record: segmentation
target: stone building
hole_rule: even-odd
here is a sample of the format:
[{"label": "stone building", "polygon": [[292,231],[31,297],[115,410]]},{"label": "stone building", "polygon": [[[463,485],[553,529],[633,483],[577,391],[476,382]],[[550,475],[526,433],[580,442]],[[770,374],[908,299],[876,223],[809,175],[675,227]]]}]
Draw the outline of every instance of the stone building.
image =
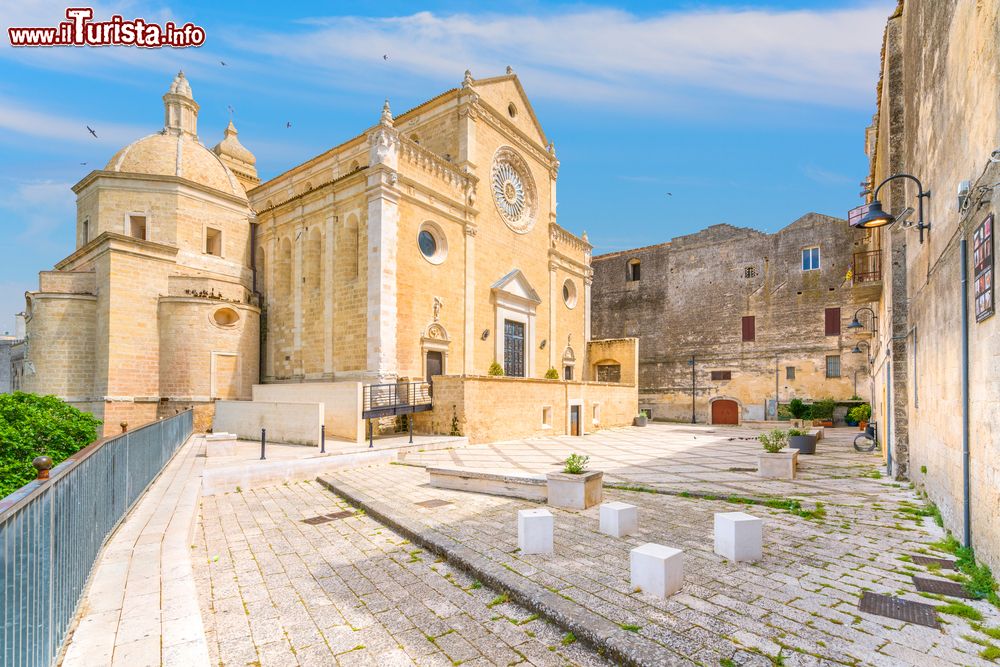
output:
[{"label": "stone building", "polygon": [[120,423],[141,424],[194,405],[199,424],[207,424],[214,398],[248,398],[258,375],[259,308],[253,291],[249,247],[253,216],[245,189],[257,183],[251,154],[239,145],[232,125],[214,151],[203,145],[197,135],[198,106],[185,76],[179,73],[164,96],[164,129],[134,142],[117,152],[102,170],[94,170],[72,188],[77,196],[76,250],[52,270],[40,273],[38,290],[26,294],[26,339],[21,383],[23,390],[57,395],[104,420],[106,433],[120,431]]},{"label": "stone building", "polygon": [[0,394],[20,390],[20,376],[23,365],[22,361],[23,353],[23,341],[25,336],[23,315],[19,313],[16,317],[14,332],[5,331],[0,337]]},{"label": "stone building", "polygon": [[[103,170],[94,171],[77,184],[77,251],[40,276],[40,289],[27,294],[26,390],[57,394],[104,418],[106,432],[117,431],[119,422],[141,423],[194,404],[197,427],[209,427],[218,399],[247,402],[226,405],[235,430],[264,419],[264,404],[300,402],[299,415],[315,408],[329,435],[363,438],[363,393],[443,376],[461,379],[436,397],[450,396],[448,408],[418,415],[417,426],[440,433],[467,425],[477,438],[571,432],[630,422],[635,413],[635,341],[606,342],[599,347],[602,364],[618,363],[627,382],[590,383],[590,243],[556,224],[556,185],[559,163],[515,74],[477,80],[467,71],[462,84],[394,118],[387,101],[376,126],[260,185],[254,156],[240,143],[231,122],[218,146],[210,150],[197,139],[197,105],[182,73],[165,96],[165,128],[120,150]],[[523,419],[522,403],[502,400],[503,395],[538,395],[535,419]],[[503,379],[484,379],[494,361],[506,372]],[[466,388],[464,378],[474,377],[483,394]],[[517,383],[544,382],[544,390]],[[543,379],[554,368],[561,379]]]},{"label": "stone building", "polygon": [[[878,297],[878,276],[869,274],[859,280],[853,268],[867,248],[865,239],[849,230],[846,221],[810,212],[774,234],[722,224],[661,244],[594,257],[592,329],[595,337],[633,336],[640,338],[639,375],[640,406],[655,419],[732,424],[774,417],[776,399],[783,404],[796,397],[807,401],[826,398],[845,400],[853,395],[870,396],[871,383],[862,356],[851,353],[858,337],[848,326],[857,310]],[[615,367],[597,369],[597,379],[614,379]]]},{"label": "stone building", "polygon": [[[875,413],[893,477],[912,480],[938,505],[946,526],[972,545],[996,572],[1000,564],[1000,450],[995,430],[1000,420],[1000,359],[997,354],[1000,319],[995,314],[994,225],[1000,205],[1000,20],[1000,4],[968,0],[914,1],[901,2],[886,24],[875,117],[864,138],[870,163],[868,200],[887,177],[906,173],[918,179],[927,197],[919,197],[918,183],[906,177],[889,180],[877,194],[883,210],[895,215],[913,208],[907,220],[857,233],[875,236],[886,278],[877,306],[878,334],[870,347],[876,386]],[[963,400],[963,374],[968,373],[967,400]],[[919,229],[920,203],[927,228]],[[963,359],[963,341],[969,354]]]}]

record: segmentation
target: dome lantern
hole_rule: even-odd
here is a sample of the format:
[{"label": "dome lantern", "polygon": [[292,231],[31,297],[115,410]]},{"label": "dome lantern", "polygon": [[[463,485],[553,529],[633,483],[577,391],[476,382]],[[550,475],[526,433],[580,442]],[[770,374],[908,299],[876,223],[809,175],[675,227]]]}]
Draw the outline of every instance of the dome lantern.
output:
[{"label": "dome lantern", "polygon": [[194,101],[190,85],[183,72],[179,71],[167,92],[163,97],[165,114],[164,129],[166,133],[178,135],[184,134],[197,137],[197,117],[199,105]]}]

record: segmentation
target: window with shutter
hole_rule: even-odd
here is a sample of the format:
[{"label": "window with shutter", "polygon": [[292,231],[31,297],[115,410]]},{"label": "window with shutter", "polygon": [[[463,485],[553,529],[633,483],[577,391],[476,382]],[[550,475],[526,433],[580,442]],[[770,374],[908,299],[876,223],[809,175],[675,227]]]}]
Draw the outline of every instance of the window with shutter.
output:
[{"label": "window with shutter", "polygon": [[838,306],[837,308],[825,308],[825,335],[829,336],[840,335],[841,331],[841,310]]},{"label": "window with shutter", "polygon": [[742,319],[742,342],[750,342],[755,341],[755,316],[744,316]]}]

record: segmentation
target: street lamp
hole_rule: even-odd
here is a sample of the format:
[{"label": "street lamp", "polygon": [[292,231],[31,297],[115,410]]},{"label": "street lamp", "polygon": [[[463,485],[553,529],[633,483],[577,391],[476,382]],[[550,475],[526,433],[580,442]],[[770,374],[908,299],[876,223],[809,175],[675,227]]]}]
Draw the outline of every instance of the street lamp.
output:
[{"label": "street lamp", "polygon": [[[865,353],[866,355],[867,362],[870,366],[872,364],[873,360],[869,354],[871,349],[869,343],[866,341],[861,341],[855,345],[855,347],[850,351],[855,354],[860,354]],[[860,346],[865,344],[865,350],[863,351]]]},{"label": "street lamp", "polygon": [[852,227],[865,229],[881,227],[892,224],[897,220],[896,216],[883,210],[882,205],[878,198],[878,193],[885,184],[894,179],[901,178],[907,178],[916,182],[918,189],[918,221],[915,228],[919,231],[919,243],[923,243],[924,239],[923,232],[931,227],[930,223],[924,221],[923,212],[923,198],[930,198],[930,191],[924,191],[921,182],[914,176],[905,173],[901,173],[890,176],[881,182],[872,195],[872,201],[865,206],[865,213],[850,223]]},{"label": "street lamp", "polygon": [[864,326],[859,320],[858,314],[866,310],[871,314],[873,321],[872,328],[873,332],[877,330],[877,315],[872,308],[866,306],[861,308],[860,308],[855,312],[851,322],[847,326],[846,328],[852,330],[862,329]]}]

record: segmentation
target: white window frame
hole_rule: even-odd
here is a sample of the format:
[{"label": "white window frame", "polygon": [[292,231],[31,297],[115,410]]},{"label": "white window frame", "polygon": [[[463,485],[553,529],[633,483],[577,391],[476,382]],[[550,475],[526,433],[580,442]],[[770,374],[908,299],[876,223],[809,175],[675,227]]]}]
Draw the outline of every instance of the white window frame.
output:
[{"label": "white window frame", "polygon": [[[820,246],[815,246],[803,247],[801,253],[801,265],[804,272],[809,271],[820,270],[822,265],[822,259]],[[806,254],[808,251],[810,259],[809,265],[810,264],[809,268],[806,268]],[[812,252],[815,249],[815,266],[812,262]]]}]

